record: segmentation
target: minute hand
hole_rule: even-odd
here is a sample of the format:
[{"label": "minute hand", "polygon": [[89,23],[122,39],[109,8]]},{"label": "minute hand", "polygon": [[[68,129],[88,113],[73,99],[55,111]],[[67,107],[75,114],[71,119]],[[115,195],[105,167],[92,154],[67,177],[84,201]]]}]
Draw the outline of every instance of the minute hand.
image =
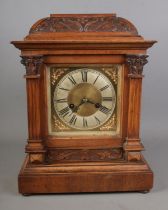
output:
[{"label": "minute hand", "polygon": [[96,103],[88,99],[87,98],[87,103],[90,103],[96,105]]}]

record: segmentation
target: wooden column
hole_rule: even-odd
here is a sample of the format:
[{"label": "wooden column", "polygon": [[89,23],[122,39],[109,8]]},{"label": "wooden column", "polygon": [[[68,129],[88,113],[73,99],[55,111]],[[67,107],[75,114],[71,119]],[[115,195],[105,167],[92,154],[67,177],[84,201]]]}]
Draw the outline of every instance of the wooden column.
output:
[{"label": "wooden column", "polygon": [[148,55],[127,55],[126,58],[126,63],[128,68],[129,86],[129,96],[128,117],[127,136],[126,141],[124,146],[125,154],[125,158],[129,161],[140,161],[141,159],[141,152],[144,148],[142,144],[139,136],[140,124],[140,117],[141,97],[141,93],[143,73],[143,66],[148,62],[147,59]]},{"label": "wooden column", "polygon": [[27,99],[28,119],[28,144],[27,144],[25,149],[26,151],[29,155],[29,159],[30,163],[41,163],[44,161],[44,157],[45,151],[43,142],[41,138],[41,134],[40,111],[40,69],[43,62],[43,57],[39,55],[37,56],[21,56],[22,59],[21,62],[26,68],[26,74],[24,77],[26,78],[27,94]]}]

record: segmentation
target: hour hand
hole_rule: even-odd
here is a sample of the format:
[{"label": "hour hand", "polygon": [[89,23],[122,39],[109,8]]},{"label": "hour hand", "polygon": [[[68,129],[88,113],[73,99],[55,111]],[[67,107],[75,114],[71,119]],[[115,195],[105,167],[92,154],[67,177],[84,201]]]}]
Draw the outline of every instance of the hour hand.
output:
[{"label": "hour hand", "polygon": [[87,102],[95,105],[96,108],[100,108],[102,105],[99,103],[94,102],[89,99],[88,100]]},{"label": "hour hand", "polygon": [[99,110],[105,114],[108,114],[110,110],[109,108],[108,110],[108,108],[104,106],[99,103],[96,103],[88,99],[87,98],[87,102],[95,105],[95,107],[99,109]]},{"label": "hour hand", "polygon": [[83,100],[82,100],[78,106],[77,104],[77,106],[73,104],[69,104],[69,106],[72,111],[73,112],[77,112],[80,106],[84,103]]}]

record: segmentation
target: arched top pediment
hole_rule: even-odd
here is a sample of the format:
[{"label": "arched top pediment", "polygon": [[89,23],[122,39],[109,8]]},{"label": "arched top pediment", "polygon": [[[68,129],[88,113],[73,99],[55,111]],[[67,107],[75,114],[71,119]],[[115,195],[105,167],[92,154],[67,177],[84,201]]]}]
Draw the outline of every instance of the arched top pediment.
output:
[{"label": "arched top pediment", "polygon": [[96,15],[96,14],[92,15],[88,14],[80,15],[73,14],[71,15],[52,15],[49,17],[40,20],[35,23],[31,28],[29,33],[31,34],[49,32],[47,33],[54,32],[120,32],[124,33],[124,32],[132,34],[133,36],[138,35],[138,32],[136,28],[132,23],[125,19],[120,17],[118,17],[114,14],[100,14]]}]

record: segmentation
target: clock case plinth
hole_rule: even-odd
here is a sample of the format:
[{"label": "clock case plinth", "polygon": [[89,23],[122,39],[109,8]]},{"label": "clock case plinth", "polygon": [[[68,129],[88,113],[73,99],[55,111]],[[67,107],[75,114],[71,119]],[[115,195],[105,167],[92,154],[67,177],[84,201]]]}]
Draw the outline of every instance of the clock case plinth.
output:
[{"label": "clock case plinth", "polygon": [[[28,142],[25,149],[27,154],[18,178],[19,188],[19,192],[23,194],[52,193],[99,192],[126,191],[149,191],[153,185],[153,173],[144,159],[141,152],[144,148],[139,137],[141,93],[143,73],[143,67],[147,62],[146,50],[152,46],[156,41],[151,41],[145,40],[139,35],[134,25],[125,19],[118,17],[114,14],[77,15],[52,15],[39,21],[32,26],[28,36],[22,41],[15,41],[11,42],[21,51],[22,64],[26,66],[26,72],[25,76],[27,88],[28,130]],[[47,115],[46,67],[54,64],[61,65],[65,64],[68,65],[92,65],[119,64],[123,65],[123,81],[121,127],[121,134],[118,136],[113,136],[109,138],[102,138],[98,139],[90,137],[72,138],[59,138],[50,136],[48,132]],[[72,161],[71,156],[60,161],[57,157],[58,150],[66,153],[70,151],[77,152],[76,159]],[[93,158],[99,153],[103,154],[99,160]],[[53,162],[48,162],[48,155],[52,154]],[[115,155],[119,150],[123,151],[120,157]]]}]

